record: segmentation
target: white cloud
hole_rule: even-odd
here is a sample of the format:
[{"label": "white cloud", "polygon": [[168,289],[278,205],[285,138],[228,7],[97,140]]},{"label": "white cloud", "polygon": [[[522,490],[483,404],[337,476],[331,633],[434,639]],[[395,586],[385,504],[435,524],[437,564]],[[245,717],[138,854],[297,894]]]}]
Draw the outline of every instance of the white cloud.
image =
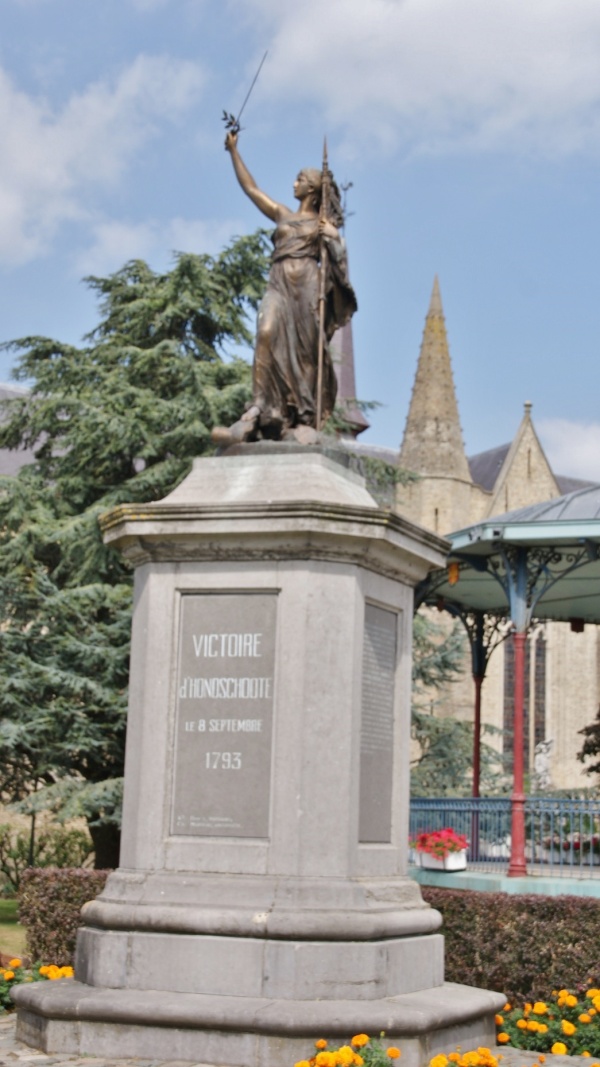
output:
[{"label": "white cloud", "polygon": [[536,422],[536,428],[552,469],[559,474],[600,482],[600,423],[582,423],[558,418],[556,419],[543,419]]},{"label": "white cloud", "polygon": [[234,0],[234,8],[264,20],[264,30],[272,35],[268,64],[258,92],[267,97],[318,104],[328,125],[346,126],[349,141],[371,137],[380,144],[424,151],[515,149],[556,154],[600,149],[600,5],[597,0],[451,0],[307,0],[289,5],[277,0]]},{"label": "white cloud", "polygon": [[113,84],[97,82],[71,97],[61,109],[52,109],[44,100],[31,97],[18,90],[6,73],[0,70],[0,136],[3,146],[3,162],[0,171],[0,262],[22,263],[42,254],[58,231],[66,222],[89,218],[84,196],[91,187],[111,185],[117,182],[142,146],[166,123],[178,120],[197,100],[204,82],[203,74],[198,64],[161,57],[138,56]]},{"label": "white cloud", "polygon": [[106,275],[119,269],[127,261],[134,258],[149,260],[160,269],[169,266],[173,252],[218,253],[227,241],[244,230],[243,223],[233,220],[214,222],[197,219],[174,218],[166,222],[150,221],[138,224],[109,220],[97,222],[92,227],[93,241],[90,247],[78,255],[75,266],[78,275]]}]

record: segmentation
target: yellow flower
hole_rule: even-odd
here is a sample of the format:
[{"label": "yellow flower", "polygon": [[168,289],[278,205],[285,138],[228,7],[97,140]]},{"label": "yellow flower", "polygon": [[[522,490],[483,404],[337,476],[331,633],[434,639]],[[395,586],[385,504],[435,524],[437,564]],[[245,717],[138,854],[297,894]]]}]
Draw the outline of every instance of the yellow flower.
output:
[{"label": "yellow flower", "polygon": [[336,1055],[337,1063],[343,1067],[351,1067],[354,1063],[354,1051],[349,1045],[340,1047]]},{"label": "yellow flower", "polygon": [[589,1051],[587,1050],[585,1050],[580,1054],[584,1057],[588,1057],[591,1055]]},{"label": "yellow flower", "polygon": [[587,1013],[583,1013],[578,1016],[578,1021],[585,1024],[589,1023],[592,1021],[592,1017]]},{"label": "yellow flower", "polygon": [[562,1032],[567,1036],[572,1036],[576,1032],[576,1028],[573,1023],[567,1020],[563,1019],[561,1024]]},{"label": "yellow flower", "polygon": [[539,1028],[540,1023],[539,1025],[536,1020],[530,1020],[527,1024],[527,1030],[531,1032],[537,1032]]},{"label": "yellow flower", "polygon": [[39,971],[40,975],[47,976],[49,969],[50,969],[48,965],[45,965],[41,967],[40,966]]},{"label": "yellow flower", "polygon": [[535,1002],[532,1010],[534,1014],[541,1015],[546,1014],[548,1010],[546,1003],[542,1002]]},{"label": "yellow flower", "polygon": [[516,1024],[519,1029],[523,1030],[527,1029],[527,1021],[524,1019],[519,1019]]},{"label": "yellow flower", "polygon": [[591,1016],[593,1016],[597,1014],[597,1009],[592,1007],[593,1008],[588,1009],[588,1014]]},{"label": "yellow flower", "polygon": [[321,1051],[316,1055],[316,1063],[317,1067],[336,1067],[336,1058],[331,1052]]},{"label": "yellow flower", "polygon": [[573,995],[571,994],[566,997],[566,1001],[565,1002],[568,1007],[574,1007],[578,1004],[577,998]]},{"label": "yellow flower", "polygon": [[364,1061],[362,1057],[358,1054],[354,1054],[354,1063],[355,1067],[363,1067]]},{"label": "yellow flower", "polygon": [[22,963],[21,959],[17,958],[13,958],[15,959],[10,960],[8,964],[9,968],[13,969],[21,967]]},{"label": "yellow flower", "polygon": [[509,1043],[510,1039],[509,1035],[505,1032],[500,1032],[497,1036],[497,1042],[500,1044],[505,1044]]},{"label": "yellow flower", "polygon": [[458,1063],[460,1059],[460,1056],[458,1052],[453,1052],[448,1055],[448,1059],[449,1061],[454,1063]]},{"label": "yellow flower", "polygon": [[315,1043],[315,1048],[319,1050],[323,1050],[326,1049],[327,1045],[327,1041],[324,1039],[318,1039]]},{"label": "yellow flower", "polygon": [[495,1024],[498,1026],[502,1026],[504,1021],[502,1016],[496,1013],[495,1018]]},{"label": "yellow flower", "polygon": [[548,1030],[548,1026],[544,1023],[539,1023],[537,1029],[538,1033],[546,1033]]},{"label": "yellow flower", "polygon": [[13,971],[8,969],[4,971],[4,975],[3,976],[6,981],[10,981],[10,980],[14,979],[15,976]]},{"label": "yellow flower", "polygon": [[302,1061],[298,1061],[295,1065],[295,1067],[310,1067],[309,1061],[305,1060],[300,1060]]},{"label": "yellow flower", "polygon": [[401,1051],[396,1047],[392,1046],[387,1049],[387,1056],[391,1059],[398,1059],[401,1055]]},{"label": "yellow flower", "polygon": [[357,1047],[362,1047],[367,1044],[369,1040],[369,1036],[363,1033],[356,1035],[351,1039],[351,1044]]},{"label": "yellow flower", "polygon": [[567,1048],[565,1044],[561,1042],[555,1042],[552,1046],[551,1051],[553,1054],[560,1055],[565,1055],[567,1052]]},{"label": "yellow flower", "polygon": [[600,989],[593,987],[586,992],[586,997],[593,1000],[595,997],[600,995]]},{"label": "yellow flower", "polygon": [[559,990],[558,995],[560,997],[564,996],[565,997],[569,995],[569,991],[566,989],[563,989]]},{"label": "yellow flower", "polygon": [[439,1054],[431,1059],[430,1062],[429,1067],[447,1067],[448,1061],[447,1057],[443,1054]]}]

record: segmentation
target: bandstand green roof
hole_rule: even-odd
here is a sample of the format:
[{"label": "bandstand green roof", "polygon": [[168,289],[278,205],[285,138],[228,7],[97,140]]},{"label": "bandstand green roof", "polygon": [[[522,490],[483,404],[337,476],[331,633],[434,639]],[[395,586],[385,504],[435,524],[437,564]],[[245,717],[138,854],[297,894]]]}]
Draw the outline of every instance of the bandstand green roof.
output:
[{"label": "bandstand green roof", "polygon": [[420,590],[419,601],[453,603],[464,609],[498,615],[507,614],[520,629],[532,618],[590,622],[600,622],[600,485],[593,485],[552,500],[493,517],[447,535],[452,547],[447,561],[458,563],[458,581],[451,582],[450,577],[457,577],[455,568],[434,572]]}]

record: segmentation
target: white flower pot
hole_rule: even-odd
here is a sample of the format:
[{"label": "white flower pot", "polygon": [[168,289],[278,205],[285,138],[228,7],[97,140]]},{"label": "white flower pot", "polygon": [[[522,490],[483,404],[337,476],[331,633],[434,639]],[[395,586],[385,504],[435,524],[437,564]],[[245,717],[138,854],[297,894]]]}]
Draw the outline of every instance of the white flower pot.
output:
[{"label": "white flower pot", "polygon": [[450,853],[444,858],[438,858],[423,852],[418,854],[420,858],[420,864],[422,868],[426,869],[446,871],[457,871],[466,869],[467,863],[467,853],[465,849],[459,851]]}]

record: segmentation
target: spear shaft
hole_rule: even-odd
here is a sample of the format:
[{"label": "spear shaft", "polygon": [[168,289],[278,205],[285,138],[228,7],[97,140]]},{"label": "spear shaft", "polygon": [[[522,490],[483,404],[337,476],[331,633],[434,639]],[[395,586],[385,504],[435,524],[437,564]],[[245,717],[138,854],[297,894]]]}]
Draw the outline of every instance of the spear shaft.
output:
[{"label": "spear shaft", "polygon": [[268,54],[268,49],[264,54],[256,72],[236,118],[232,115],[224,111],[224,120],[228,129],[235,133],[239,133],[240,129],[240,120],[245,107],[257,81]]},{"label": "spear shaft", "polygon": [[[316,411],[316,430],[320,431],[322,419],[323,395],[323,376],[325,345],[325,315],[326,293],[326,280],[328,261],[328,254],[325,236],[321,232],[320,241],[320,267],[319,290],[319,323],[318,346]],[[327,143],[325,138],[323,153],[321,197],[320,220],[327,221],[328,213],[329,185],[329,177]]]}]

